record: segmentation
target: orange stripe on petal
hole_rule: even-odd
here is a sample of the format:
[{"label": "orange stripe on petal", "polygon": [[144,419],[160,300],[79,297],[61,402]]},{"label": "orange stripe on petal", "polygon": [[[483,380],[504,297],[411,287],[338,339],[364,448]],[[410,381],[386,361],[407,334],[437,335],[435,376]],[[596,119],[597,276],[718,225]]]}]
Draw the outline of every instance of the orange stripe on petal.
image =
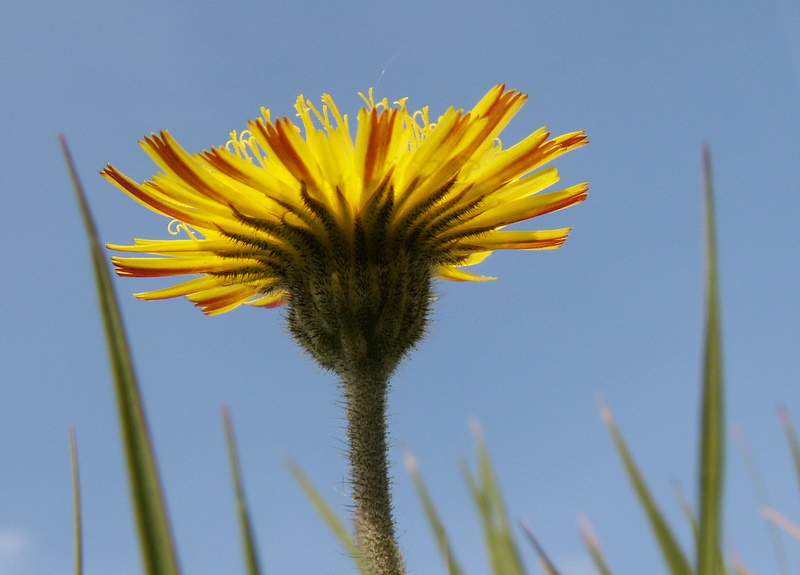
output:
[{"label": "orange stripe on petal", "polygon": [[[536,194],[557,183],[560,179],[557,169],[553,167],[541,169],[522,178],[513,181],[491,193],[481,205],[486,209],[493,207],[502,203],[513,201]],[[482,182],[478,182],[475,186],[482,185]]]},{"label": "orange stripe on petal", "polygon": [[489,104],[488,109],[484,111],[480,103],[468,114],[472,117],[485,117],[488,121],[467,148],[472,155],[481,143],[487,140],[492,140],[497,136],[526,101],[527,96],[515,90],[505,90],[504,84],[498,87],[498,95],[494,101]]},{"label": "orange stripe on petal", "polygon": [[463,116],[461,111],[457,111],[451,108],[440,118],[438,123],[428,136],[412,154],[408,163],[401,171],[403,179],[397,182],[401,193],[406,191],[404,188],[411,182],[421,178],[426,178],[438,168],[438,163],[431,160],[437,155],[441,157],[447,157],[448,153],[444,147],[450,135],[463,129]]},{"label": "orange stripe on petal", "polygon": [[132,258],[115,256],[111,258],[117,272],[121,276],[148,277],[163,277],[225,271],[241,267],[243,260],[232,260],[211,255],[207,256],[188,257],[142,258]]},{"label": "orange stripe on petal", "polygon": [[269,200],[276,200],[285,204],[298,205],[298,200],[296,190],[296,183],[293,178],[290,184],[276,176],[276,170],[271,170],[254,164],[250,161],[242,159],[223,149],[214,149],[203,153],[203,158],[208,162],[210,166],[239,184],[246,186],[253,191],[253,201],[258,203],[258,209],[273,216],[278,220],[285,209]]},{"label": "orange stripe on petal", "polygon": [[206,315],[214,315],[226,312],[244,303],[258,292],[246,286],[235,285],[233,286],[222,286],[203,291],[195,294],[188,295],[187,298],[203,311]]},{"label": "orange stripe on petal", "polygon": [[186,152],[166,131],[162,131],[159,136],[154,134],[145,138],[143,145],[148,154],[162,167],[171,172],[173,177],[184,184],[196,196],[205,197],[223,205],[231,203],[231,198],[214,184],[212,175],[205,166],[198,161],[198,156],[193,156]]},{"label": "orange stripe on petal", "polygon": [[259,307],[270,308],[270,309],[279,307],[288,303],[289,295],[284,291],[279,291],[272,294],[260,297],[250,301],[245,302],[244,304]]},{"label": "orange stripe on petal", "polygon": [[221,286],[219,279],[209,276],[204,276],[186,281],[167,288],[134,294],[137,298],[145,300],[160,300],[178,297],[185,296]]},{"label": "orange stripe on petal", "polygon": [[508,149],[498,153],[486,166],[473,176],[480,190],[493,190],[533,170],[533,166],[540,162],[540,154],[537,153],[549,134],[541,128],[519,143]]},{"label": "orange stripe on petal", "polygon": [[108,165],[100,174],[120,189],[145,206],[160,214],[179,220],[199,228],[204,228],[209,225],[203,214],[197,214],[200,218],[196,217],[185,205],[179,204],[169,199],[158,197],[160,194],[153,193],[153,189],[149,191],[118,171],[113,166]]},{"label": "orange stripe on petal", "polygon": [[300,136],[295,125],[289,119],[283,119],[271,124],[256,123],[255,125],[267,142],[277,158],[298,182],[305,182],[314,187],[318,187],[317,178],[312,172],[313,167],[308,165],[307,160],[314,160],[313,155],[307,148],[307,144]]},{"label": "orange stripe on petal", "polygon": [[542,141],[538,144],[531,146],[532,142],[518,150],[516,145],[509,149],[510,160],[504,168],[495,177],[507,181],[532,171],[553,160],[567,152],[588,143],[585,132],[577,132],[561,136],[548,141]]},{"label": "orange stripe on petal", "polygon": [[542,194],[537,194],[502,204],[487,210],[462,224],[458,229],[462,230],[486,227],[496,228],[556,211],[582,202],[587,196],[588,184],[584,183],[566,189]]},{"label": "orange stripe on petal", "polygon": [[386,165],[399,112],[397,108],[378,112],[375,108],[359,116],[358,151],[359,155],[363,154],[363,187],[365,191],[371,190],[383,177],[386,170]]},{"label": "orange stripe on petal", "polygon": [[481,237],[463,242],[459,245],[466,247],[474,247],[492,250],[503,249],[549,249],[559,247],[566,239],[571,228],[562,228],[562,229],[539,231],[495,231]]}]

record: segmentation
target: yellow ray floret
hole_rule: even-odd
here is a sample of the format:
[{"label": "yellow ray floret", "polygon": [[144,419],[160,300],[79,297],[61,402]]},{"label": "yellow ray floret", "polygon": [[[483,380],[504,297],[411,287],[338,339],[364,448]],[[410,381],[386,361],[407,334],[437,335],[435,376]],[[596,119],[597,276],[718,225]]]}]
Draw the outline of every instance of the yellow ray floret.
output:
[{"label": "yellow ray floret", "polygon": [[586,199],[588,183],[545,192],[560,179],[554,167],[541,167],[563,154],[588,143],[584,131],[553,137],[542,127],[511,147],[503,148],[499,134],[525,102],[526,95],[500,85],[491,89],[470,112],[452,108],[432,122],[427,108],[411,113],[404,102],[374,101],[371,90],[356,117],[357,131],[352,135],[348,116],[341,114],[330,96],[324,94],[320,108],[300,95],[295,106],[299,123],[287,118],[273,119],[267,109],[242,132],[233,132],[226,146],[192,154],[184,150],[166,131],[148,136],[140,144],[160,169],[151,180],[138,184],[110,165],[101,172],[106,179],[141,204],[171,220],[187,237],[158,240],[137,239],[131,246],[109,245],[110,249],[142,255],[113,257],[119,275],[141,277],[191,276],[173,286],[136,295],[143,299],[186,297],[208,314],[222,313],[245,303],[269,308],[292,302],[293,285],[308,285],[302,274],[321,273],[315,262],[326,261],[325,273],[336,273],[334,261],[362,267],[366,278],[375,264],[384,276],[393,277],[390,263],[396,258],[425,267],[427,276],[459,281],[490,279],[463,271],[499,249],[556,249],[566,240],[569,228],[541,231],[501,230],[505,226],[574,205]]}]

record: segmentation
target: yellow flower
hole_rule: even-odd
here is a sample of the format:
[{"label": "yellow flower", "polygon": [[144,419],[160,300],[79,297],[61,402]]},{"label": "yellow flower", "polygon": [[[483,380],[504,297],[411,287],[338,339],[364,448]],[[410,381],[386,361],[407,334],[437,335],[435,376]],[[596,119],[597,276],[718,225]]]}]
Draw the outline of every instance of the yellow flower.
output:
[{"label": "yellow flower", "polygon": [[[550,139],[545,127],[505,150],[497,135],[526,101],[526,95],[496,85],[468,112],[450,108],[434,123],[429,120],[428,109],[410,113],[405,102],[374,101],[371,90],[357,118],[358,127],[353,141],[348,116],[341,114],[328,94],[319,109],[300,95],[295,105],[303,130],[288,118],[272,120],[267,109],[241,133],[233,132],[227,146],[196,154],[187,153],[165,130],[140,142],[161,171],[151,180],[139,185],[109,164],[101,175],[145,206],[174,220],[168,230],[174,235],[182,231],[186,239],[158,240],[136,239],[133,246],[109,245],[114,250],[155,255],[160,257],[113,257],[118,275],[139,277],[198,276],[173,286],[135,295],[150,300],[186,296],[209,315],[226,312],[244,303],[272,308],[294,300],[303,286],[315,291],[313,275],[326,274],[354,284],[358,295],[386,288],[387,277],[370,286],[370,276],[393,276],[399,282],[430,281],[431,276],[452,280],[488,280],[460,269],[480,261],[497,249],[546,249],[561,246],[570,228],[544,231],[506,231],[502,227],[576,204],[586,198],[587,183],[540,194],[559,179],[554,167],[533,171],[564,153],[588,143],[582,131]],[[346,276],[340,269],[378,262],[378,267],[413,259],[413,266]]]},{"label": "yellow flower", "polygon": [[223,313],[244,303],[267,307],[287,304],[286,319],[292,336],[321,366],[339,375],[346,411],[354,522],[359,549],[370,572],[381,574],[404,572],[394,533],[388,471],[386,409],[390,375],[426,332],[435,277],[453,280],[487,280],[462,270],[499,249],[546,249],[561,246],[570,228],[542,231],[502,230],[506,226],[576,204],[586,198],[587,183],[544,193],[559,178],[555,169],[541,166],[588,141],[583,131],[552,138],[543,127],[506,150],[497,136],[523,104],[527,96],[496,85],[468,112],[450,108],[435,122],[430,121],[427,108],[411,113],[404,102],[374,101],[371,90],[358,116],[354,140],[348,119],[326,94],[320,109],[300,96],[295,104],[303,129],[287,118],[272,121],[267,110],[242,133],[233,132],[226,147],[189,155],[166,131],[146,138],[142,145],[162,171],[141,185],[109,165],[101,174],[149,209],[173,219],[168,230],[186,238],[169,240],[136,240],[133,246],[108,246],[116,250],[150,255],[112,258],[119,275],[140,277],[197,276],[176,285],[136,295],[149,300],[185,296],[208,314]]}]

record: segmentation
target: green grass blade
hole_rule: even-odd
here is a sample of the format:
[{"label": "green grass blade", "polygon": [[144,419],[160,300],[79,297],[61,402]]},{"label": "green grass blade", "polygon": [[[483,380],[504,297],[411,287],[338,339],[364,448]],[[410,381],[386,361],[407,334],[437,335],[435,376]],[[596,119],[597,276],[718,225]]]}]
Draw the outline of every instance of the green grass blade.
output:
[{"label": "green grass blade", "polygon": [[735,575],[755,575],[739,558],[733,557],[731,567]]},{"label": "green grass blade", "polygon": [[244,492],[243,483],[241,477],[241,469],[236,446],[230,413],[228,409],[223,408],[223,422],[236,500],[238,517],[248,575],[261,575],[250,516]]},{"label": "green grass blade", "polygon": [[598,539],[588,519],[583,518],[580,527],[580,534],[587,548],[594,563],[595,567],[600,575],[613,575],[607,564]]},{"label": "green grass blade", "polygon": [[684,493],[680,485],[676,481],[673,488],[675,496],[681,510],[692,528],[692,532],[696,542],[699,535],[699,527],[696,515]]},{"label": "green grass blade", "polygon": [[413,481],[427,518],[433,532],[436,538],[439,549],[446,563],[448,575],[462,575],[463,572],[455,558],[452,548],[448,540],[443,524],[436,511],[429,493],[420,473],[415,459],[410,452],[405,452],[404,457],[405,465]]},{"label": "green grass blade", "polygon": [[73,162],[64,138],[60,136],[60,140],[90,244],[91,257],[101,314],[104,326],[113,379],[123,446],[126,458],[132,503],[138,531],[144,571],[149,575],[176,575],[179,571],[156,467],[155,459],[121,317],[102,246]]},{"label": "green grass blade", "polygon": [[772,522],[788,534],[800,542],[800,526],[794,524],[787,518],[772,508],[765,508],[761,510],[762,515],[768,520]]},{"label": "green grass blade", "polygon": [[791,419],[788,412],[785,408],[781,407],[779,413],[784,430],[788,441],[798,483],[800,486],[800,442],[796,433]]},{"label": "green grass blade", "polygon": [[[752,451],[742,431],[737,428],[734,432],[734,439],[750,478],[760,509],[772,507],[767,489]],[[780,532],[773,523],[765,519],[768,533],[778,567],[778,572],[784,575],[790,575],[791,571]]]},{"label": "green grass blade", "polygon": [[502,497],[479,427],[475,425],[473,429],[475,438],[478,463],[477,477],[473,477],[467,465],[462,462],[462,470],[482,520],[486,544],[492,570],[497,575],[524,575],[525,570],[513,538],[511,528],[507,518]]},{"label": "green grass blade", "polygon": [[301,470],[292,460],[287,458],[286,465],[305,494],[347,552],[355,561],[360,573],[367,575],[370,572],[347,526],[341,521],[336,513]]},{"label": "green grass blade", "polygon": [[[679,486],[676,485],[675,490],[676,498],[680,507],[691,527],[696,542],[698,541],[699,535],[699,527],[696,515],[691,507],[691,506]],[[729,572],[724,564],[724,562],[721,549],[719,549],[719,562],[721,575],[725,575]]]},{"label": "green grass blade", "polygon": [[553,562],[552,562],[535,536],[531,527],[524,521],[520,521],[520,525],[528,540],[539,557],[542,567],[547,575],[559,575],[559,572]]},{"label": "green grass blade", "polygon": [[664,518],[655,503],[621,435],[608,408],[601,404],[601,415],[605,424],[611,433],[613,441],[619,453],[628,476],[647,516],[661,550],[665,562],[673,575],[687,575],[693,573],[691,566]]},{"label": "green grass blade", "polygon": [[697,551],[697,575],[716,575],[721,571],[720,552],[724,457],[724,396],[722,366],[722,349],[719,304],[713,187],[710,153],[706,146],[703,154],[705,189],[706,219],[706,310],[701,423],[699,506],[699,529]]},{"label": "green grass blade", "polygon": [[70,425],[69,432],[69,446],[71,467],[72,483],[73,509],[74,539],[74,550],[75,556],[74,569],[75,575],[82,575],[83,571],[82,518],[78,461],[77,446],[74,429]]}]

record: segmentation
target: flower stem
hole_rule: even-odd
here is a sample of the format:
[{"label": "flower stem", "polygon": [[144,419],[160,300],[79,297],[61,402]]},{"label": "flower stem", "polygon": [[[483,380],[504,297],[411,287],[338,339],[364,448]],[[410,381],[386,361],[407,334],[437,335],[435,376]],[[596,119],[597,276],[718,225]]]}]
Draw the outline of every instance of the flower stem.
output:
[{"label": "flower stem", "polygon": [[346,408],[352,495],[354,502],[354,520],[359,544],[366,565],[374,575],[401,575],[404,570],[395,535],[388,471],[386,409],[389,380],[383,377],[357,376],[350,374],[342,378]]}]

